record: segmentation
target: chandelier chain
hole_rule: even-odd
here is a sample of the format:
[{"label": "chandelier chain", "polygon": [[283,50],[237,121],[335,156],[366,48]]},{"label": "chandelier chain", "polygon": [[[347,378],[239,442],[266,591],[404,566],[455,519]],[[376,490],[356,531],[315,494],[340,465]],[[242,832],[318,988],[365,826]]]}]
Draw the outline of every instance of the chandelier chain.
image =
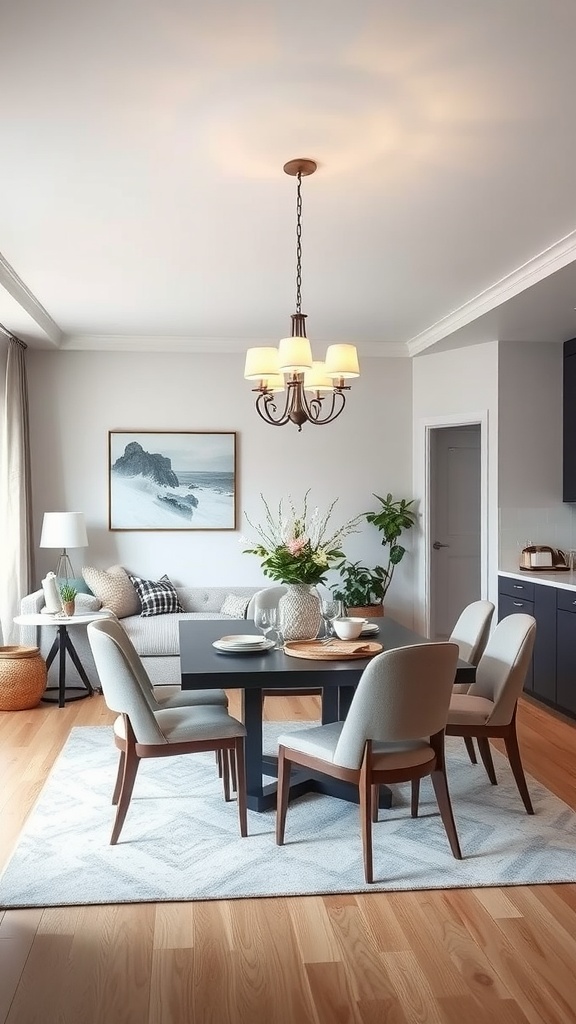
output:
[{"label": "chandelier chain", "polygon": [[301,220],[302,216],[302,205],[301,184],[302,174],[298,171],[297,178],[297,203],[296,207],[297,213],[296,238],[296,254],[297,258],[296,269],[296,312],[301,314],[301,287],[302,283],[301,272],[302,246],[301,242],[302,236]]}]

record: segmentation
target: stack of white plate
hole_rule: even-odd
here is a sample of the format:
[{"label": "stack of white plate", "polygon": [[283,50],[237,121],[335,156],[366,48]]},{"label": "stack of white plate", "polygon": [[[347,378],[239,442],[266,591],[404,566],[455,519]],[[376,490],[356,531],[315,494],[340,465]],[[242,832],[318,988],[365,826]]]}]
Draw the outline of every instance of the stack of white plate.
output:
[{"label": "stack of white plate", "polygon": [[374,623],[366,622],[363,627],[360,636],[368,636],[376,634],[379,632],[379,626]]},{"label": "stack of white plate", "polygon": [[263,636],[253,635],[229,635],[221,638],[213,642],[213,647],[220,652],[233,654],[244,653],[260,653],[268,650],[274,647],[274,641]]}]

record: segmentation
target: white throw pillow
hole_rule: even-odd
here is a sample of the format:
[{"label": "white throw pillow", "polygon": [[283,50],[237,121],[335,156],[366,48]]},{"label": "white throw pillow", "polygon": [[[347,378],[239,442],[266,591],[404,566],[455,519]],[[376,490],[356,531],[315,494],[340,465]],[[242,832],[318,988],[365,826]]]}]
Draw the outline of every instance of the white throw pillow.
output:
[{"label": "white throw pillow", "polygon": [[231,593],[227,595],[220,609],[220,613],[228,615],[235,618],[245,618],[246,612],[250,599],[246,597]]}]

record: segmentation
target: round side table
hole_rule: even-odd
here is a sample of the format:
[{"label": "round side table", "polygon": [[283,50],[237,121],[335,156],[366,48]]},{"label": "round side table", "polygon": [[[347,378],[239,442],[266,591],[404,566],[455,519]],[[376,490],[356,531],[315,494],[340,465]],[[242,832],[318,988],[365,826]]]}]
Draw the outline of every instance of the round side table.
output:
[{"label": "round side table", "polygon": [[[80,700],[93,695],[94,689],[81,662],[68,631],[69,625],[85,625],[98,619],[110,617],[108,612],[100,611],[66,617],[43,613],[18,615],[14,619],[15,623],[22,626],[52,626],[58,631],[46,660],[47,670],[59,653],[59,681],[57,687],[47,687],[41,699],[48,702],[57,702],[60,708],[65,706],[66,701]],[[68,654],[84,685],[83,687],[66,687],[66,654]]]}]

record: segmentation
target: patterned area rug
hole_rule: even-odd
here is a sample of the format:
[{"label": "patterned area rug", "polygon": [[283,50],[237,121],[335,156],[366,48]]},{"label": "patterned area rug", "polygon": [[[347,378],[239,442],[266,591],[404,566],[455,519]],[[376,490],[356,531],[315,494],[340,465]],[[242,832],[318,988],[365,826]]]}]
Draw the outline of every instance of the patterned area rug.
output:
[{"label": "patterned area rug", "polygon": [[[475,887],[576,881],[576,814],[537,782],[528,779],[536,815],[526,815],[505,758],[493,752],[499,785],[491,788],[482,765],[470,765],[461,740],[448,741],[449,784],[464,860],[453,860],[428,780],[421,787],[421,816],[414,821],[409,815],[409,786],[394,787],[395,805],[374,827],[375,885],[364,885],[357,806],[330,797],[310,795],[293,802],[288,811],[285,847],[276,847],[274,836],[275,812],[249,812],[249,837],[239,838],[236,802],[224,803],[212,753],[142,762],[120,844],[109,847],[113,812],[110,802],[117,765],[117,753],[108,727],[75,727],[51,773],[0,882],[0,906],[4,908],[158,901],[175,901],[413,889]],[[266,725],[266,748],[273,751],[280,724]],[[282,723],[282,731],[303,727],[302,723]]]}]

